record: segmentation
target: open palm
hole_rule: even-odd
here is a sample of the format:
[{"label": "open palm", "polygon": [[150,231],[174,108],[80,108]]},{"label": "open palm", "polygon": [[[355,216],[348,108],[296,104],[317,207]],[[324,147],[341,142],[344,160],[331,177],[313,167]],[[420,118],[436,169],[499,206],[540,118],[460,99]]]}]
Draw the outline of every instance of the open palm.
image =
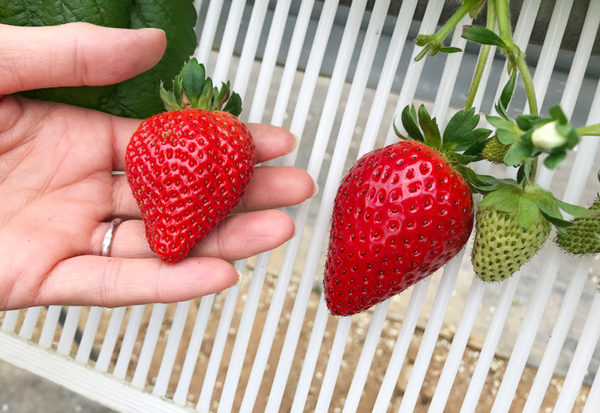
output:
[{"label": "open palm", "polygon": [[[85,24],[71,24],[50,28],[18,28],[0,25],[0,46],[8,56],[0,66],[0,142],[0,310],[47,304],[78,304],[111,306],[184,300],[221,290],[235,283],[239,277],[228,261],[246,257],[276,247],[291,237],[294,229],[292,220],[282,212],[271,208],[299,203],[314,192],[313,182],[306,173],[296,168],[258,166],[240,205],[225,221],[193,250],[190,257],[175,265],[162,263],[150,250],[144,237],[144,226],[124,175],[112,172],[124,170],[124,151],[129,139],[139,122],[73,106],[29,100],[11,96],[13,92],[40,87],[108,84],[117,82],[148,69],[160,59],[165,47],[164,34],[157,30],[141,30],[107,29]],[[255,140],[257,162],[263,162],[292,151],[294,138],[282,129],[264,125],[249,125]],[[123,218],[124,222],[117,228],[111,248],[111,257],[100,257],[101,243],[113,217]],[[29,63],[28,56],[39,62],[45,57],[45,71]]]}]

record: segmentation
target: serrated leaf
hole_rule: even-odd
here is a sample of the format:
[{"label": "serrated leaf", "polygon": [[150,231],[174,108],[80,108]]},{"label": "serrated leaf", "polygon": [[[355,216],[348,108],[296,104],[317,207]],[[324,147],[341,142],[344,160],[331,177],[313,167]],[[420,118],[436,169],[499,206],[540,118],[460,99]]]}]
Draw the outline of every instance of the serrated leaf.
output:
[{"label": "serrated leaf", "polygon": [[516,126],[513,122],[503,118],[496,116],[490,115],[486,115],[486,120],[493,126],[497,129],[499,128],[508,130],[512,130],[516,132],[518,132],[518,130]]},{"label": "serrated leaf", "polygon": [[417,116],[415,108],[411,105],[407,105],[402,112],[401,117],[402,122],[403,126],[408,134],[410,138],[424,143],[424,138],[420,130]]},{"label": "serrated leaf", "polygon": [[476,26],[464,26],[463,30],[462,37],[470,41],[481,44],[488,45],[498,46],[506,49],[506,45],[498,35],[492,31],[484,27]]},{"label": "serrated leaf", "polygon": [[532,128],[541,121],[544,119],[537,115],[525,114],[524,115],[520,115],[515,118],[517,125],[521,130],[526,131]]},{"label": "serrated leaf", "polygon": [[495,191],[488,194],[480,201],[479,205],[480,207],[493,206],[500,211],[510,213],[514,213],[518,211],[520,194],[518,192],[518,188],[506,185],[499,186]]},{"label": "serrated leaf", "polygon": [[555,152],[547,156],[544,160],[544,165],[549,169],[553,169],[557,167],[566,157],[567,153],[563,150],[561,151]]},{"label": "serrated leaf", "polygon": [[514,131],[501,128],[496,129],[496,136],[499,142],[505,145],[510,145],[515,143],[519,141],[520,135],[514,132]]},{"label": "serrated leaf", "polygon": [[433,120],[430,116],[424,105],[420,105],[418,113],[420,125],[424,135],[425,143],[432,148],[439,149],[441,148],[441,143],[442,141],[437,123],[435,117]]},{"label": "serrated leaf", "polygon": [[506,153],[504,157],[504,163],[510,166],[515,166],[520,165],[524,161],[531,156],[531,147],[524,142],[520,141],[510,146]]},{"label": "serrated leaf", "polygon": [[487,142],[487,136],[490,134],[488,133],[481,139],[474,142],[469,146],[465,148],[463,154],[465,155],[474,156],[479,160],[483,159],[481,155],[482,152]]},{"label": "serrated leaf", "polygon": [[522,228],[527,229],[538,219],[539,209],[535,202],[525,196],[520,196],[518,202],[518,212],[517,219],[518,223]]},{"label": "serrated leaf", "polygon": [[472,108],[457,111],[448,122],[445,129],[444,128],[443,139],[444,143],[460,143],[464,140],[464,136],[468,134],[478,125],[480,117],[474,113],[476,109]]}]

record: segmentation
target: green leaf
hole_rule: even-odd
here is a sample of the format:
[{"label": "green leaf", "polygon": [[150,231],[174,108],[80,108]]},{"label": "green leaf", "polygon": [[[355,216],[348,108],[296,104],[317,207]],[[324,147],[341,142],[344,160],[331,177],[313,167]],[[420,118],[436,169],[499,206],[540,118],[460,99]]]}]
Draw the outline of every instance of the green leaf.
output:
[{"label": "green leaf", "polygon": [[520,196],[518,202],[518,215],[517,217],[518,223],[522,228],[527,229],[537,220],[539,213],[539,209],[536,203],[532,200],[525,196]]},{"label": "green leaf", "polygon": [[507,165],[512,166],[520,165],[522,163],[528,158],[532,156],[532,151],[533,149],[531,145],[523,141],[519,141],[509,147],[504,157],[504,161]]},{"label": "green leaf", "polygon": [[461,165],[456,165],[455,168],[465,179],[473,191],[479,193],[486,194],[494,191],[503,185],[512,185],[515,181],[505,180],[500,180],[494,177],[494,176],[478,174],[468,167]]},{"label": "green leaf", "polygon": [[444,128],[443,139],[444,143],[460,143],[464,138],[468,134],[478,125],[480,117],[475,114],[475,108],[470,108],[468,109],[464,109],[456,112],[448,122],[445,129]]},{"label": "green leaf", "polygon": [[513,95],[516,83],[517,77],[517,70],[513,70],[508,80],[501,93],[500,99],[500,103],[504,108],[508,108],[508,107]]},{"label": "green leaf", "polygon": [[223,111],[228,112],[234,115],[235,116],[239,116],[242,110],[242,101],[240,95],[234,92],[231,95],[227,101],[226,105],[222,108]]},{"label": "green leaf", "polygon": [[559,208],[575,218],[588,218],[593,216],[598,213],[590,209],[568,203],[555,198],[555,202]]},{"label": "green leaf", "polygon": [[519,187],[511,185],[501,185],[494,191],[486,195],[479,203],[479,207],[494,206],[497,210],[510,213],[517,212],[519,207],[519,200],[521,196]]},{"label": "green leaf", "polygon": [[498,129],[499,128],[508,130],[512,130],[516,132],[520,132],[519,131],[516,126],[513,122],[503,118],[497,116],[487,115],[486,116],[486,120],[493,126]]},{"label": "green leaf", "polygon": [[420,105],[418,113],[419,119],[419,123],[423,132],[426,144],[432,148],[437,149],[441,149],[441,144],[442,140],[440,134],[437,123],[435,118],[432,119],[424,105]]},{"label": "green leaf", "polygon": [[529,182],[529,179],[533,165],[533,160],[534,159],[530,158],[528,160],[527,158],[519,168],[517,174],[517,182],[521,183],[524,182]]},{"label": "green leaf", "polygon": [[455,47],[441,47],[439,51],[445,53],[451,54],[452,53],[462,52],[462,49]]},{"label": "green leaf", "polygon": [[419,128],[419,124],[417,115],[416,110],[413,105],[407,105],[402,112],[401,117],[402,123],[410,138],[421,142],[425,141],[423,136]]},{"label": "green leaf", "polygon": [[506,49],[506,45],[498,35],[492,31],[486,28],[477,26],[464,26],[463,30],[462,37],[470,41],[481,44],[488,45],[498,46]]},{"label": "green leaf", "polygon": [[473,19],[476,17],[483,7],[486,1],[487,0],[481,0],[479,3],[472,7],[469,11],[469,16]]},{"label": "green leaf", "polygon": [[162,58],[152,69],[116,85],[71,87],[40,89],[20,93],[28,97],[66,103],[99,110],[121,116],[139,118],[145,118],[165,110],[160,97],[160,81],[170,82],[195,49],[197,40],[195,35],[196,13],[193,0],[173,0],[166,2],[155,0],[82,0],[75,2],[71,0],[30,0],[24,1],[0,0],[0,23],[22,26],[32,26],[55,25],[71,22],[81,21],[109,27],[132,28],[154,27],[164,29],[168,40],[166,50]]},{"label": "green leaf", "polygon": [[566,157],[567,153],[563,150],[551,154],[546,157],[543,162],[545,166],[549,169],[553,169],[557,167]]},{"label": "green leaf", "polygon": [[496,136],[499,142],[505,145],[510,145],[519,141],[520,136],[512,130],[509,130],[500,128],[496,130]]},{"label": "green leaf", "polygon": [[199,64],[197,60],[194,58],[188,61],[182,68],[180,73],[183,90],[186,96],[193,107],[197,107],[199,99],[200,99],[205,87],[206,75],[204,65]]},{"label": "green leaf", "polygon": [[552,119],[556,120],[560,123],[568,123],[568,119],[559,105],[555,105],[551,107],[550,107],[548,111]]},{"label": "green leaf", "polygon": [[547,221],[554,225],[560,233],[561,232],[566,228],[572,225],[572,223],[568,221],[558,217],[551,215],[546,212],[542,210],[541,209],[541,213]]},{"label": "green leaf", "polygon": [[526,114],[524,115],[520,115],[515,118],[517,125],[521,130],[526,131],[533,128],[538,123],[544,119],[537,115]]},{"label": "green leaf", "polygon": [[160,96],[167,110],[179,110],[181,107],[181,102],[179,102],[177,96],[173,93],[175,92],[165,89],[163,84],[161,81],[160,88]]}]

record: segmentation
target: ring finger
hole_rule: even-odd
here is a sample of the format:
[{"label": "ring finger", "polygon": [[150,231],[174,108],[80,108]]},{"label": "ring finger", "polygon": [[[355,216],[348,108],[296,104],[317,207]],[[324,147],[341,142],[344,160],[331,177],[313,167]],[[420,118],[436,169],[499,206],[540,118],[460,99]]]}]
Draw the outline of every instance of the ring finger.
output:
[{"label": "ring finger", "polygon": [[[261,252],[275,248],[285,242],[293,235],[294,227],[292,219],[282,211],[276,210],[265,210],[230,216],[223,221],[217,228],[210,233],[190,252],[189,256],[196,256],[213,257],[231,261],[255,255]],[[131,258],[140,258],[157,257],[151,250],[145,237],[144,223],[140,220],[125,220],[114,231],[110,248],[110,255],[114,257]],[[104,237],[111,223],[103,222],[97,228],[90,245],[90,254],[100,254]]]}]

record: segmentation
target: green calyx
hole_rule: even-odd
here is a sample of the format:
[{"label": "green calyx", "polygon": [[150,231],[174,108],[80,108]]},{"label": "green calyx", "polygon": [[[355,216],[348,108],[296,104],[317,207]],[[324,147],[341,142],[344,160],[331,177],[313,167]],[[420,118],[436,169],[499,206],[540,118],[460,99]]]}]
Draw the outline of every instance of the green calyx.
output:
[{"label": "green calyx", "polygon": [[458,111],[450,120],[441,134],[436,119],[431,117],[424,105],[420,106],[418,110],[412,105],[407,105],[402,112],[401,116],[402,124],[407,133],[406,135],[402,134],[394,124],[394,129],[398,137],[405,140],[414,140],[422,142],[445,155],[453,165],[464,165],[481,159],[480,154],[491,131],[483,128],[477,128],[480,118],[473,108]]},{"label": "green calyx", "polygon": [[459,110],[450,120],[441,134],[436,119],[431,117],[423,104],[417,109],[412,105],[408,105],[403,110],[401,116],[402,125],[406,131],[406,135],[399,131],[394,123],[395,134],[401,139],[419,141],[440,152],[446,157],[455,170],[461,173],[469,185],[472,191],[485,193],[495,189],[501,181],[489,176],[477,174],[466,165],[483,159],[481,153],[491,132],[488,128],[478,128],[480,117],[473,108]]},{"label": "green calyx", "polygon": [[510,180],[505,180],[498,184],[497,188],[487,194],[479,203],[479,208],[493,207],[499,211],[512,214],[517,217],[517,224],[525,230],[529,229],[532,225],[542,219],[555,226],[560,233],[573,224],[562,216],[564,212],[574,217],[585,218],[592,216],[593,212],[585,208],[559,200],[550,192],[536,185],[530,184],[524,186]]},{"label": "green calyx", "polygon": [[229,82],[222,83],[221,88],[214,87],[211,79],[206,76],[204,65],[199,64],[194,57],[184,64],[180,72],[173,80],[172,89],[168,91],[161,82],[160,88],[160,96],[168,111],[196,108],[211,111],[223,111],[228,112],[235,116],[239,116],[242,108],[242,104],[240,96],[236,93],[231,91]]}]

